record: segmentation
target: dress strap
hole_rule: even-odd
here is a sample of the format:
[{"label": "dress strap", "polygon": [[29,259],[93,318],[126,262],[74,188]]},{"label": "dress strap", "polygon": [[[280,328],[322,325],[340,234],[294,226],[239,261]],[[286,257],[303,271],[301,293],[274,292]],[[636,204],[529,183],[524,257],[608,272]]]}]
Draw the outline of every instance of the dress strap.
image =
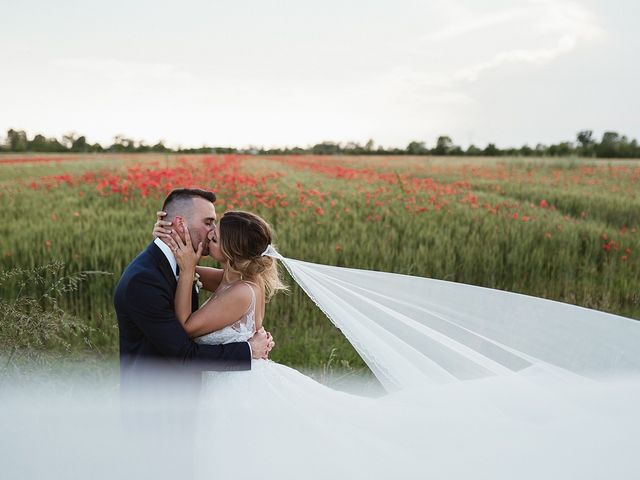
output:
[{"label": "dress strap", "polygon": [[248,281],[246,280],[242,280],[241,282],[248,286],[251,291],[252,296],[252,300],[249,308],[248,311],[255,307],[256,303],[256,297],[255,290],[249,285],[254,285],[257,287],[259,286],[253,282]]}]

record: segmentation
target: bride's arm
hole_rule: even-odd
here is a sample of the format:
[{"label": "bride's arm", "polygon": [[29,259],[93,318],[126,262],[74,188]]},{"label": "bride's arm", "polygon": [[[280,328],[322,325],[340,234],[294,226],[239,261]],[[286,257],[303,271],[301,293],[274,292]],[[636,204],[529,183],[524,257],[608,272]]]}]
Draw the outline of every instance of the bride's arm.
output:
[{"label": "bride's arm", "polygon": [[202,242],[198,247],[198,251],[194,253],[188,228],[184,225],[178,225],[184,233],[183,241],[175,231],[167,241],[174,254],[176,261],[180,268],[180,273],[174,303],[177,318],[187,333],[192,337],[198,336],[218,330],[232,324],[243,316],[249,307],[252,298],[250,290],[251,286],[243,289],[241,284],[232,287],[223,295],[211,299],[197,311],[192,313],[192,300],[191,295],[194,275],[196,271],[196,264],[202,252]]},{"label": "bride's arm", "polygon": [[[178,317],[189,336],[196,337],[219,330],[238,321],[247,311],[250,305],[252,298],[248,288],[241,284],[238,284],[230,288],[218,297],[212,298],[196,311],[187,316],[184,322],[178,313]],[[178,291],[175,295],[177,299]]]}]

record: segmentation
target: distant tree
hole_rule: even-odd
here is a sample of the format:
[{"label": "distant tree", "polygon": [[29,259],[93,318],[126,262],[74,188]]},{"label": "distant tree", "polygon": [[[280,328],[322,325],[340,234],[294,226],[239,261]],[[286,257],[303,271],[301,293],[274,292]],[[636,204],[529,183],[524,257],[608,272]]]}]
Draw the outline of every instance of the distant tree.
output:
[{"label": "distant tree", "polygon": [[425,155],[429,152],[427,148],[426,147],[424,142],[413,141],[408,144],[408,145],[406,149],[406,153],[412,155]]},{"label": "distant tree", "polygon": [[474,145],[470,144],[465,153],[466,155],[471,156],[479,156],[483,154],[482,150]]},{"label": "distant tree", "polygon": [[89,150],[88,151],[92,152],[96,152],[96,153],[105,151],[101,144],[97,143],[94,144],[89,146]]},{"label": "distant tree", "polygon": [[596,156],[602,158],[614,158],[620,156],[620,135],[616,132],[612,131],[604,132],[602,139],[600,143],[595,145]]},{"label": "distant tree", "polygon": [[215,149],[215,153],[222,154],[229,154],[236,153],[239,151],[235,148],[229,147],[216,147]]},{"label": "distant tree", "polygon": [[7,133],[7,142],[9,151],[20,152],[27,151],[28,143],[26,132],[21,130],[17,131],[13,129],[9,129]]},{"label": "distant tree", "polygon": [[594,141],[592,130],[581,130],[576,136],[577,143],[562,142],[548,146],[538,143],[534,149],[526,145],[519,148],[498,148],[491,142],[483,150],[472,144],[465,150],[455,145],[450,137],[443,135],[437,138],[436,146],[431,150],[426,147],[425,142],[413,141],[404,148],[376,146],[373,139],[369,139],[364,145],[354,142],[349,142],[345,145],[331,141],[325,141],[310,147],[290,147],[266,149],[262,147],[251,147],[243,149],[228,147],[216,147],[182,148],[172,149],[165,146],[163,140],[150,147],[143,141],[137,142],[122,135],[117,135],[112,145],[106,148],[98,143],[92,145],[87,142],[85,136],[79,136],[73,132],[63,135],[61,139],[47,138],[41,134],[36,134],[30,141],[25,131],[10,129],[0,146],[0,151],[26,152],[64,152],[69,151],[82,153],[89,152],[150,152],[215,153],[245,153],[259,155],[312,154],[323,155],[343,154],[372,155],[425,155],[432,153],[436,155],[537,156],[566,156],[576,154],[586,156],[640,158],[640,146],[636,140],[612,131],[605,132],[600,143]]},{"label": "distant tree", "polygon": [[576,150],[573,143],[568,141],[566,141],[558,144],[558,149],[559,155],[563,156],[567,156],[575,154]]},{"label": "distant tree", "polygon": [[308,152],[306,150],[299,147],[295,147],[291,149],[290,149],[289,153],[291,154],[298,155],[304,154]]},{"label": "distant tree", "polygon": [[37,134],[28,144],[28,150],[36,152],[47,152],[51,151],[51,147],[50,142],[47,138],[40,134]]},{"label": "distant tree", "polygon": [[635,152],[636,146],[636,140],[630,141],[626,135],[622,135],[619,142],[618,147],[618,155],[623,158],[628,158],[633,157]]},{"label": "distant tree", "polygon": [[151,146],[147,145],[144,141],[140,141],[135,149],[137,152],[141,152],[142,153],[151,151]]},{"label": "distant tree", "polygon": [[114,142],[108,149],[109,151],[118,152],[131,152],[135,151],[135,144],[134,140],[127,138],[122,135],[116,135],[114,138]]},{"label": "distant tree", "polygon": [[501,153],[499,149],[497,148],[495,144],[491,143],[489,143],[482,152],[483,155],[488,156],[497,156]]},{"label": "distant tree", "polygon": [[636,158],[640,157],[640,148],[636,139],[633,139],[632,141],[628,143],[624,156],[630,158]]},{"label": "distant tree", "polygon": [[356,142],[351,141],[346,144],[346,145],[343,150],[344,150],[344,153],[356,155],[360,155],[366,153],[365,148]]},{"label": "distant tree", "polygon": [[339,144],[332,142],[322,142],[322,143],[314,145],[311,150],[313,154],[318,155],[332,155],[340,153],[340,148]]},{"label": "distant tree", "polygon": [[439,136],[436,143],[436,147],[431,151],[435,155],[449,155],[453,147],[453,142],[449,136]]},{"label": "distant tree", "polygon": [[568,142],[562,142],[558,144],[553,144],[548,147],[547,153],[552,156],[567,156],[573,152],[573,146]]},{"label": "distant tree", "polygon": [[63,144],[65,148],[69,150],[72,149],[73,145],[77,138],[77,134],[74,132],[70,132],[68,133],[63,135],[61,144],[62,143]]},{"label": "distant tree", "polygon": [[162,140],[160,141],[151,147],[151,151],[156,152],[166,152],[170,150],[165,146],[163,141]]},{"label": "distant tree", "polygon": [[590,157],[594,155],[594,148],[595,142],[593,138],[593,134],[592,130],[583,130],[577,133],[577,140],[580,145],[580,154],[586,157]]},{"label": "distant tree", "polygon": [[534,150],[526,144],[522,146],[520,150],[520,154],[526,157],[531,156],[534,154]]},{"label": "distant tree", "polygon": [[48,144],[49,146],[47,151],[50,152],[67,152],[69,149],[58,140],[59,139],[53,138],[49,138],[48,140]]},{"label": "distant tree", "polygon": [[366,143],[364,147],[365,151],[368,152],[372,152],[374,148],[374,141],[373,139],[369,139]]},{"label": "distant tree", "polygon": [[84,135],[79,137],[73,140],[70,151],[74,152],[85,152],[89,151],[89,146]]},{"label": "distant tree", "polygon": [[449,154],[452,155],[456,156],[460,156],[464,155],[464,151],[463,150],[460,146],[455,145],[450,149]]}]

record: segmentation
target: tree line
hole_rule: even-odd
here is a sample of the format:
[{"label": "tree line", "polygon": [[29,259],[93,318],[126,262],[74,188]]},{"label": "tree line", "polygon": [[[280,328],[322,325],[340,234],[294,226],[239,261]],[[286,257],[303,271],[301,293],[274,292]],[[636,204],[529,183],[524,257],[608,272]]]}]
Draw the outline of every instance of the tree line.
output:
[{"label": "tree line", "polygon": [[115,136],[112,144],[104,147],[100,144],[87,142],[86,137],[72,133],[64,135],[59,139],[38,134],[29,139],[25,131],[9,129],[4,143],[0,143],[0,152],[85,153],[111,152],[116,153],[143,153],[147,152],[168,153],[231,153],[276,155],[299,154],[338,155],[405,155],[502,156],[547,157],[573,156],[606,158],[640,158],[640,146],[636,140],[612,131],[606,131],[598,142],[591,130],[583,130],[577,133],[575,141],[567,141],[556,144],[546,145],[540,143],[533,147],[527,145],[517,148],[499,148],[493,143],[489,143],[483,149],[472,144],[465,149],[455,144],[449,136],[444,135],[438,137],[433,147],[429,148],[425,141],[412,141],[404,148],[376,146],[373,140],[367,141],[364,145],[354,142],[343,143],[327,141],[306,148],[298,147],[275,148],[267,149],[260,147],[237,148],[229,147],[169,148],[161,141],[151,146],[142,141],[136,141],[121,135]]}]

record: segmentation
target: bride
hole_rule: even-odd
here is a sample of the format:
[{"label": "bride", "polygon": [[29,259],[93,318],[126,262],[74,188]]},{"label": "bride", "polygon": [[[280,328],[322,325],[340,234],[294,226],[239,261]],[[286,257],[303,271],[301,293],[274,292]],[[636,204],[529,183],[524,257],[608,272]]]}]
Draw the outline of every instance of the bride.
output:
[{"label": "bride", "polygon": [[[606,477],[633,478],[638,472],[632,447],[640,421],[636,406],[640,398],[638,382],[638,325],[631,320],[555,302],[429,279],[316,265],[282,258],[271,245],[271,229],[263,219],[249,212],[227,211],[207,238],[210,255],[221,264],[222,271],[196,266],[204,245],[194,252],[186,225],[184,241],[175,233],[167,234],[160,216],[153,230],[173,247],[181,272],[175,299],[176,314],[187,333],[201,343],[218,344],[248,340],[267,321],[266,306],[271,296],[286,288],[278,275],[276,259],[281,259],[293,277],[349,339],[389,393],[377,399],[332,390],[290,367],[265,359],[253,360],[250,372],[206,372],[204,376],[195,453],[197,474],[202,477],[233,475],[285,478],[386,478],[393,475],[403,478],[599,478]],[[192,279],[197,271],[215,293],[198,311],[190,312]],[[614,382],[612,373],[621,374]]]},{"label": "bride", "polygon": [[[401,459],[407,465],[407,454],[400,446],[382,437],[384,420],[377,427],[371,424],[377,414],[384,413],[373,399],[351,395],[328,388],[296,370],[264,358],[252,361],[251,370],[244,372],[204,372],[200,425],[201,437],[197,444],[202,451],[197,457],[208,460],[201,465],[203,477],[207,477],[212,461],[220,477],[237,471],[239,460],[245,473],[259,473],[267,463],[270,475],[280,478],[298,477],[302,471],[310,469],[308,476],[330,474],[332,469],[336,475],[348,474],[352,478],[370,478],[397,472],[397,461]],[[191,303],[192,280],[198,269],[199,277],[214,278],[213,269],[196,266],[204,249],[201,243],[194,252],[188,228],[183,223],[175,226],[184,233],[184,240],[173,230],[171,235],[161,233],[159,220],[153,233],[164,238],[174,253],[180,272],[175,299],[176,316],[188,334],[198,343],[213,344],[247,341],[263,324],[267,303],[277,292],[287,289],[279,277],[270,227],[261,217],[245,211],[227,211],[207,237],[209,255],[222,266],[221,281],[208,301],[192,314]],[[213,432],[226,432],[223,438],[210,434]],[[282,449],[288,451],[286,458],[282,458]],[[240,434],[234,439],[240,425]]]}]

